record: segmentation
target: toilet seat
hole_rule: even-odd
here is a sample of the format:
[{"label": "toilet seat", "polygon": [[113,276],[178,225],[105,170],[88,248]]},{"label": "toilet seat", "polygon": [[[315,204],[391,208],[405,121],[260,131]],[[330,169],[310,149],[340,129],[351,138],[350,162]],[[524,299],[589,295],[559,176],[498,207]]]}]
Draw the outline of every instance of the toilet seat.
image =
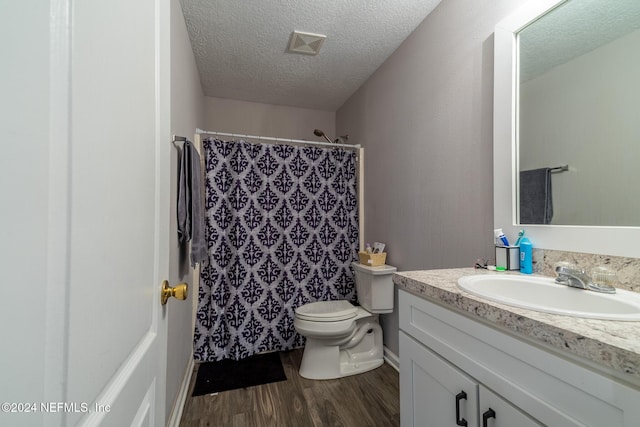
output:
[{"label": "toilet seat", "polygon": [[349,301],[343,300],[334,300],[330,301],[320,301],[307,304],[304,305],[295,309],[295,316],[302,320],[320,322],[332,322],[350,319],[356,316],[358,309],[357,307],[352,305]]}]

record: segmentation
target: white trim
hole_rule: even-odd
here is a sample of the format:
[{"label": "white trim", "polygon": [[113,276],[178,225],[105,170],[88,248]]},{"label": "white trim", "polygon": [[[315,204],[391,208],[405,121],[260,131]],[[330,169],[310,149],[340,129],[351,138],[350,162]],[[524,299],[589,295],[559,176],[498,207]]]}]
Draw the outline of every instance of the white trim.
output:
[{"label": "white trim", "polygon": [[180,423],[186,401],[188,397],[188,393],[190,388],[191,380],[195,363],[193,358],[193,354],[191,354],[189,360],[178,394],[175,401],[168,421],[167,422],[167,427],[178,427]]},{"label": "white trim", "polygon": [[[154,266],[155,292],[159,291],[162,282],[170,277],[170,239],[168,231],[171,223],[170,215],[171,159],[170,149],[165,144],[171,133],[171,0],[155,0],[154,38],[155,50],[154,60],[155,76],[155,216],[154,238],[155,242]],[[151,373],[156,377],[151,411],[155,425],[166,425],[167,364],[168,356],[168,319],[167,312],[159,303],[157,292],[148,302],[152,304],[152,324],[150,330],[156,332],[153,342],[154,348],[150,348],[140,357],[155,357],[156,368]]]},{"label": "white trim", "polygon": [[524,229],[536,248],[555,250],[640,258],[640,246],[636,244],[640,235],[640,227],[577,226],[549,225],[519,225],[516,216],[516,186],[515,173],[517,169],[516,124],[516,109],[517,53],[517,32],[566,0],[533,0],[496,25],[494,37],[494,163],[494,228],[502,228],[507,235],[515,237],[520,229]]},{"label": "white trim", "polygon": [[[45,295],[46,315],[44,355],[44,396],[47,401],[66,401],[68,390],[68,354],[69,332],[70,244],[71,150],[71,20],[71,5],[69,0],[54,0],[50,2],[49,38],[49,72],[50,80],[49,103],[49,171],[47,229],[49,235],[47,241],[47,278],[44,290]],[[46,419],[53,424],[64,424],[67,416],[63,413],[57,413]]]},{"label": "white trim", "polygon": [[399,373],[400,365],[399,357],[388,348],[389,347],[384,346],[384,353],[383,357],[386,362],[387,363]]}]

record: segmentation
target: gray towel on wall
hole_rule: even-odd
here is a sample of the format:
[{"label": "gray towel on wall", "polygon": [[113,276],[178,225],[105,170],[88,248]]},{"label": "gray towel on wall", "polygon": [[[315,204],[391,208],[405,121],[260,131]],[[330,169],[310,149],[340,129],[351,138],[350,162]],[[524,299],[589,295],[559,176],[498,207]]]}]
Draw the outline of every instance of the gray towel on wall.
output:
[{"label": "gray towel on wall", "polygon": [[178,200],[177,204],[178,236],[181,244],[191,240],[191,264],[193,268],[197,263],[201,263],[207,259],[207,250],[205,236],[204,215],[202,197],[202,181],[200,163],[200,157],[197,151],[190,142],[186,140],[184,144],[181,158],[179,162]]},{"label": "gray towel on wall", "polygon": [[520,172],[520,224],[550,224],[553,216],[552,190],[551,179],[551,168],[542,168]]},{"label": "gray towel on wall", "polygon": [[178,183],[177,216],[177,227],[179,243],[183,244],[187,242],[191,239],[191,227],[190,218],[191,203],[190,199],[191,193],[191,189],[189,181],[191,158],[190,160],[191,150],[187,150],[187,145],[186,141],[183,148],[180,152],[180,157],[178,161]]}]

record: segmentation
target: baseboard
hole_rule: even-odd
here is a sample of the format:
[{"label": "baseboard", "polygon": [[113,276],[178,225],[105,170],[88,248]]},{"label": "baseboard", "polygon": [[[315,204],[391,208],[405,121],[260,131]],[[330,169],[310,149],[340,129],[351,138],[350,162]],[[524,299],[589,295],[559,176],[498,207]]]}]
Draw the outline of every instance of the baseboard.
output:
[{"label": "baseboard", "polygon": [[185,403],[187,399],[190,386],[190,382],[193,374],[194,365],[195,363],[193,358],[191,356],[179,391],[174,403],[169,420],[166,422],[167,427],[178,427],[180,423]]},{"label": "baseboard", "polygon": [[386,362],[397,371],[399,372],[399,357],[385,346],[384,347],[384,353],[383,357]]}]

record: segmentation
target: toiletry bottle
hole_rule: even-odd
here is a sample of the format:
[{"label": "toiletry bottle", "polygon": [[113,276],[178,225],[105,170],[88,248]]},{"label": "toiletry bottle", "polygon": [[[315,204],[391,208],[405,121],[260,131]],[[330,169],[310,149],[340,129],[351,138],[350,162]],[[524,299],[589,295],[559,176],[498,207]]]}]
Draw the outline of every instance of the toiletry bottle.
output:
[{"label": "toiletry bottle", "polygon": [[504,234],[502,229],[495,229],[494,232],[495,237],[497,246],[498,245],[509,246],[509,243],[507,238]]},{"label": "toiletry bottle", "polygon": [[529,274],[533,273],[532,258],[532,244],[527,237],[523,237],[520,241],[520,272],[522,273]]}]

